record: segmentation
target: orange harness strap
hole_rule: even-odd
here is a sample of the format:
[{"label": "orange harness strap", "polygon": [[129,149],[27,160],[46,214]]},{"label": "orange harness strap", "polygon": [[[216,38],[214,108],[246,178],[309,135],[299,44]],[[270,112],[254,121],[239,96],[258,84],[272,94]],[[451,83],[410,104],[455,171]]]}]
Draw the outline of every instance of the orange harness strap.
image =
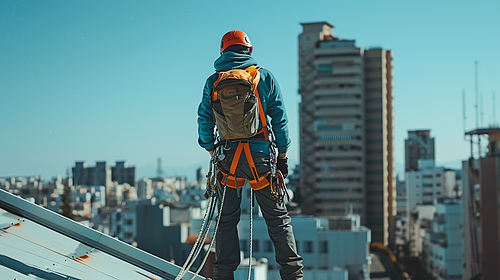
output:
[{"label": "orange harness strap", "polygon": [[[245,179],[246,178],[243,178],[237,177],[237,184],[236,183],[234,177],[234,176],[229,175],[228,179],[227,177],[227,182],[225,181],[228,174],[227,174],[221,171],[219,171],[223,176],[221,182],[226,182],[226,186],[231,188],[236,189],[236,185],[239,189],[240,188],[244,185]],[[267,177],[270,174],[268,173],[263,176],[259,177],[259,181],[253,180],[249,181],[250,187],[254,190],[259,190],[264,188],[270,185],[270,183]]]},{"label": "orange harness strap", "polygon": [[228,176],[226,185],[232,188],[242,187],[245,181],[245,178],[236,178],[236,181],[234,175],[242,153],[244,152],[251,171],[254,179],[249,181],[249,182],[253,190],[259,190],[268,186],[269,182],[266,178],[268,174],[259,177],[258,173],[253,160],[248,142],[239,142],[235,152],[233,160],[230,169],[229,174],[221,172],[223,176],[222,181],[225,182],[227,176]]}]

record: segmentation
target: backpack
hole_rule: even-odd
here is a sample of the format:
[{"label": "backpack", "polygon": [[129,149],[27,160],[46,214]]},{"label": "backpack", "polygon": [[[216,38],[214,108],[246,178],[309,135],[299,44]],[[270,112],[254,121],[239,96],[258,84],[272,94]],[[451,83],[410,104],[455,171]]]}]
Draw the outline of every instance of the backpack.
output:
[{"label": "backpack", "polygon": [[259,67],[251,66],[245,69],[234,69],[222,72],[218,72],[218,78],[213,85],[211,95],[211,101],[213,117],[221,138],[227,140],[252,138],[259,133],[259,125],[262,123],[263,128],[267,126],[266,119],[257,90],[257,86],[260,79]]}]

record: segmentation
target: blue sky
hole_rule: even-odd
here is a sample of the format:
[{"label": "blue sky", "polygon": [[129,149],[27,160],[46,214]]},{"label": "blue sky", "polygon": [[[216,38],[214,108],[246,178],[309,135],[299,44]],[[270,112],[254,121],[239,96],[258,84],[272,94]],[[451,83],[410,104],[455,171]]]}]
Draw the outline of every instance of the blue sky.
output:
[{"label": "blue sky", "polygon": [[243,7],[243,2],[225,1],[131,1],[125,0],[89,1],[20,1],[2,0],[0,4],[0,176],[40,175],[47,179],[53,176],[62,175],[78,161],[85,161],[92,167],[96,161],[106,161],[112,165],[119,159],[137,167],[137,177],[154,176],[158,157],[162,159],[164,175],[185,175],[193,179],[195,167],[208,167],[208,154],[197,145],[196,113],[205,79],[214,71],[213,62],[218,57],[220,37],[231,29],[243,29],[250,37],[254,46],[254,56],[259,64],[271,70],[277,78],[283,91],[289,115],[292,140],[289,156],[292,164],[298,163],[298,35],[303,31],[300,23],[326,21],[334,25],[334,35],[343,39],[355,39],[357,46],[365,48],[380,47],[394,51],[395,158],[400,175],[404,161],[404,142],[408,130],[429,129],[436,142],[436,160],[438,165],[458,169],[461,161],[470,157],[469,143],[464,140],[462,94],[465,90],[466,131],[476,127],[474,62],[478,62],[478,84],[480,116],[477,121],[483,128],[500,121],[499,95],[493,105],[493,93],[500,94],[500,5],[500,1],[399,1],[394,0],[316,1],[252,1]]}]

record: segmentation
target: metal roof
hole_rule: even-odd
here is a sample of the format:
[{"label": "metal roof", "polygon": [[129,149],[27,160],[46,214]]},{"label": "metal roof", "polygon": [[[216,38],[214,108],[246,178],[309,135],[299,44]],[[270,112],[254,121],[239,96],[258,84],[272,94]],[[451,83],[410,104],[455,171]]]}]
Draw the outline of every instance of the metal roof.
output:
[{"label": "metal roof", "polygon": [[[180,267],[93,229],[89,228],[63,216],[0,189],[0,279],[55,279],[71,279],[75,280],[92,279],[162,280],[173,280],[180,271]],[[182,279],[192,279],[194,274],[188,271]],[[207,279],[201,276],[194,276],[195,280]]]}]

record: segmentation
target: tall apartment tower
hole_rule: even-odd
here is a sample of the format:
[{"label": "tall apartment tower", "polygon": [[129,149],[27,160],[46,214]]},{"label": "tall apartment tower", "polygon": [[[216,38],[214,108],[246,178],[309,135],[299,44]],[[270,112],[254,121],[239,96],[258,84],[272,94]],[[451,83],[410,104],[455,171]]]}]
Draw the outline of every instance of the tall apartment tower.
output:
[{"label": "tall apartment tower", "polygon": [[373,241],[390,245],[394,244],[394,217],[396,213],[395,192],[396,179],[393,156],[393,102],[392,51],[379,48],[366,50],[355,46],[355,40],[343,40],[333,36],[333,25],[326,22],[302,23],[303,31],[299,36],[299,92],[302,98],[300,106],[300,183],[303,213],[319,216],[343,216],[348,208],[355,214],[359,214],[364,225],[371,229]]},{"label": "tall apartment tower", "polygon": [[417,171],[421,169],[418,165],[419,160],[424,159],[435,159],[434,146],[434,138],[430,138],[430,130],[417,130],[413,131],[408,131],[408,139],[405,140],[405,172]]}]

